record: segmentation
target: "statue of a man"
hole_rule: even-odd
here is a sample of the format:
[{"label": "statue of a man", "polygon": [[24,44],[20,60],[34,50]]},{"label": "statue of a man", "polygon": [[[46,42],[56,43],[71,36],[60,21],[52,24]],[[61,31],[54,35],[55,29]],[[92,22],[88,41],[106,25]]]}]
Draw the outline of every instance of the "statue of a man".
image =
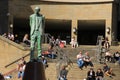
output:
[{"label": "statue of a man", "polygon": [[42,42],[42,37],[44,30],[45,22],[45,18],[42,14],[38,13],[40,12],[40,8],[38,7],[36,7],[35,10],[34,14],[30,15],[30,28],[31,28],[30,32],[31,42],[31,47],[30,45],[31,49],[30,60],[36,59],[35,58],[34,53],[35,49],[35,45],[37,42],[37,51],[38,49],[37,54],[37,59],[40,59],[42,50],[41,44]]}]

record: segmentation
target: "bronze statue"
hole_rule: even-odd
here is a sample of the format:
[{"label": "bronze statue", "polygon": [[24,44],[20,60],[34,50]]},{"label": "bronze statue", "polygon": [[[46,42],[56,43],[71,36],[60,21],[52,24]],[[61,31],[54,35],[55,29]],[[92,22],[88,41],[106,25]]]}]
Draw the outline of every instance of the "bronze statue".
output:
[{"label": "bronze statue", "polygon": [[38,49],[37,54],[37,59],[40,59],[41,55],[42,48],[41,45],[42,41],[42,37],[44,30],[45,23],[45,19],[44,15],[40,14],[39,11],[40,13],[40,8],[38,7],[35,8],[35,13],[31,15],[30,16],[30,29],[31,27],[30,34],[31,40],[31,44],[30,48],[31,46],[30,60],[34,60],[35,58],[34,53],[35,49],[35,45],[37,42],[37,51]]}]

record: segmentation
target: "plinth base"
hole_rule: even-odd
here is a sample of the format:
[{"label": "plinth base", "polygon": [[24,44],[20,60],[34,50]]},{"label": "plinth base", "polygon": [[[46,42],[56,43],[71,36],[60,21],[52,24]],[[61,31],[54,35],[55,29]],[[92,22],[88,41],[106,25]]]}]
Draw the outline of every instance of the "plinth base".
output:
[{"label": "plinth base", "polygon": [[0,74],[0,80],[5,80],[3,76],[3,75]]},{"label": "plinth base", "polygon": [[26,66],[23,78],[22,80],[46,80],[45,75],[45,70],[42,62],[28,62],[26,65]]}]

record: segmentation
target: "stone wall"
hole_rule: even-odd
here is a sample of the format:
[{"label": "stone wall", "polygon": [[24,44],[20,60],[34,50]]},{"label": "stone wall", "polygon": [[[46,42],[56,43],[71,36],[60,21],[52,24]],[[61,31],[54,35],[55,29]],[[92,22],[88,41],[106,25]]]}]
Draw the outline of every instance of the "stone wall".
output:
[{"label": "stone wall", "polygon": [[[5,66],[20,58],[29,53],[31,51],[27,50],[26,51],[21,49],[18,47],[11,45],[13,44],[15,44],[11,42],[12,43],[8,43],[10,42],[8,39],[9,42],[4,41],[6,40],[1,39],[1,36],[0,38],[0,63],[1,63],[0,67],[0,71],[2,71],[2,73],[7,72],[11,70],[11,68],[5,68]],[[14,67],[12,64],[12,68],[16,68],[17,64],[15,63],[14,62]]]},{"label": "stone wall", "polygon": [[116,24],[113,18],[115,18],[112,14],[114,13],[112,9],[113,9],[113,5],[112,0],[109,1],[111,2],[107,2],[103,3],[105,2],[99,3],[100,2],[94,3],[77,3],[79,4],[75,3],[59,3],[45,2],[41,2],[38,0],[35,1],[31,0],[10,0],[9,3],[9,9],[11,13],[13,16],[13,18],[24,18],[29,19],[29,15],[31,15],[34,11],[34,9],[37,5],[38,6],[41,8],[41,13],[45,15],[46,19],[53,19],[70,20],[74,21],[79,20],[105,20],[105,28],[109,27],[110,28],[111,28],[110,34],[108,35],[105,30],[106,37],[107,36],[108,36],[110,41],[111,41],[112,26],[113,27],[115,26],[112,24]]},{"label": "stone wall", "polygon": [[8,12],[9,14],[8,9],[8,1],[6,0],[0,0],[0,34],[2,34],[8,31],[8,17],[9,15]]}]

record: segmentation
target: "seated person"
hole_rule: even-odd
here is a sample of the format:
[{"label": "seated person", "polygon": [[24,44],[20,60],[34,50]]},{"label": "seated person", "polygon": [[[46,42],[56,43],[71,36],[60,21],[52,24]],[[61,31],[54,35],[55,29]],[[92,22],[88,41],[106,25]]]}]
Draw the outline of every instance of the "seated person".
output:
[{"label": "seated person", "polygon": [[24,64],[23,63],[19,63],[21,64],[18,64],[17,68],[18,72],[18,79],[23,77],[23,68]]},{"label": "seated person", "polygon": [[14,34],[10,33],[8,33],[8,37],[7,38],[13,41],[14,41]]},{"label": "seated person", "polygon": [[14,34],[11,34],[11,40],[14,41]]},{"label": "seated person", "polygon": [[47,61],[48,60],[44,58],[46,57],[42,56],[42,60],[41,58],[43,64],[45,68],[48,67]]},{"label": "seated person", "polygon": [[113,72],[112,74],[112,68],[111,68],[105,63],[104,62],[103,70],[105,74],[106,75],[112,78],[112,77]]},{"label": "seated person", "polygon": [[2,36],[6,38],[7,38],[7,33],[4,33]]},{"label": "seated person", "polygon": [[77,62],[78,66],[82,71],[83,64],[84,64],[82,52],[81,53],[81,50],[77,56]]},{"label": "seated person", "polygon": [[93,66],[93,64],[90,57],[88,52],[86,52],[83,58],[84,62],[84,66],[87,67],[89,64],[92,68]]},{"label": "seated person", "polygon": [[89,68],[91,69],[87,72],[87,80],[95,80],[95,70],[94,72],[93,68]]},{"label": "seated person", "polygon": [[28,34],[25,34],[24,38],[23,39],[23,43],[28,44],[26,45],[30,45],[30,40],[27,38],[29,37]]},{"label": "seated person", "polygon": [[118,51],[114,53],[113,56],[116,62],[117,60],[118,62],[120,55],[120,53]]},{"label": "seated person", "polygon": [[108,63],[108,61],[112,61],[112,54],[108,51],[106,51],[105,55],[105,59]]},{"label": "seated person", "polygon": [[59,48],[64,48],[65,46],[64,42],[61,41],[59,46],[61,47]]},{"label": "seated person", "polygon": [[61,40],[59,35],[55,41],[55,46],[58,46],[59,47]]},{"label": "seated person", "polygon": [[70,45],[71,43],[72,48],[74,48],[78,47],[78,44],[76,40],[75,41],[75,37],[74,36],[71,40]]},{"label": "seated person", "polygon": [[98,68],[100,69],[97,69],[96,76],[96,80],[103,80],[104,74],[102,70],[103,69]]},{"label": "seated person", "polygon": [[55,41],[54,36],[52,36],[49,41],[49,45],[52,50],[55,44]]},{"label": "seated person", "polygon": [[104,45],[107,51],[108,49],[109,51],[110,45],[108,38],[107,36],[105,39]]},{"label": "seated person", "polygon": [[103,71],[106,72],[109,68],[109,67],[105,62],[103,66]]},{"label": "seated person", "polygon": [[43,52],[42,55],[46,57],[48,57],[54,59],[57,57],[56,53],[54,52],[52,48],[48,47],[50,48],[48,50]]},{"label": "seated person", "polygon": [[60,73],[59,80],[67,80],[67,76],[68,70],[66,70],[66,66],[62,66],[62,70],[61,68]]},{"label": "seated person", "polygon": [[111,78],[112,78],[113,72],[112,73],[112,68],[110,68],[104,73]]}]

